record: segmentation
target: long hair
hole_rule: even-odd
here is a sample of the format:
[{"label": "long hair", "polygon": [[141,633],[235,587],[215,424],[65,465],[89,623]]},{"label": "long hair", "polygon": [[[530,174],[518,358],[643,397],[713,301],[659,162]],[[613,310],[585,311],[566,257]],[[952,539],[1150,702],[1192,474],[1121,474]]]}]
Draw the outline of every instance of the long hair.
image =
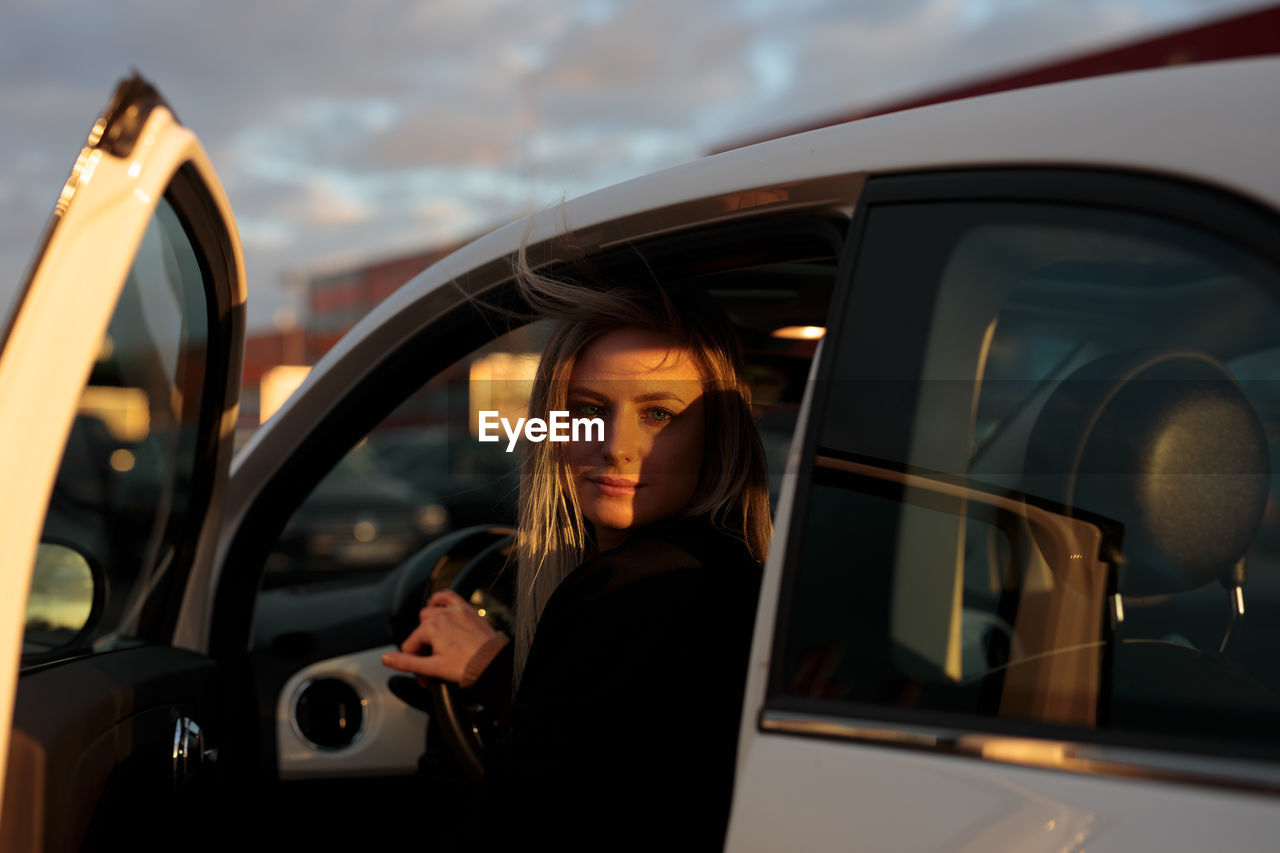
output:
[{"label": "long hair", "polygon": [[[535,315],[559,321],[538,366],[530,399],[529,416],[547,418],[550,411],[568,410],[568,384],[577,357],[594,341],[610,331],[625,328],[658,332],[690,350],[702,377],[706,413],[705,444],[699,483],[681,516],[708,517],[713,525],[743,541],[753,557],[763,562],[772,533],[765,455],[750,413],[751,395],[745,380],[740,346],[727,318],[710,297],[695,291],[669,293],[656,283],[646,286],[623,284],[592,286],[549,277],[533,271],[522,249],[517,259],[515,276],[519,293]],[[562,444],[546,441],[528,444],[521,472],[517,533],[517,598],[515,612],[515,681],[518,685],[542,610],[561,580],[592,554],[594,546],[581,511]]]}]

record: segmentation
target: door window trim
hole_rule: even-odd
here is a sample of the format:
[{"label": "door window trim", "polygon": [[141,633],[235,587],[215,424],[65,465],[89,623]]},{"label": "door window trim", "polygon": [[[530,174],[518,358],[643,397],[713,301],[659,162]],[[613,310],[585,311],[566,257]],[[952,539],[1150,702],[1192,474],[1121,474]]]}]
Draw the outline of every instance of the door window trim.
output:
[{"label": "door window trim", "polygon": [[[177,219],[199,270],[204,302],[204,353],[198,388],[179,387],[182,400],[198,393],[199,405],[195,428],[189,505],[180,518],[166,517],[164,539],[175,544],[173,561],[146,598],[136,616],[137,630],[129,635],[131,640],[166,645],[171,641],[197,549],[198,538],[211,505],[218,472],[217,461],[224,414],[237,408],[240,383],[227,380],[239,375],[242,347],[233,346],[236,328],[243,328],[244,304],[234,304],[235,253],[216,206],[193,163],[187,161],[176,170],[162,196]],[[23,660],[19,672],[26,674],[68,661],[101,654],[88,647],[76,646]],[[98,599],[103,593],[98,589],[88,625],[92,625],[102,609]],[[179,352],[176,383],[185,375],[185,353]],[[179,522],[181,529],[170,529]]]},{"label": "door window trim", "polygon": [[205,285],[206,307],[205,365],[196,433],[194,472],[191,487],[193,501],[184,518],[185,529],[176,532],[175,541],[179,543],[171,570],[177,574],[168,581],[163,595],[149,599],[140,616],[140,634],[168,643],[174,635],[181,605],[195,559],[199,537],[211,506],[216,482],[220,474],[218,457],[226,413],[237,411],[243,350],[237,330],[244,330],[246,305],[235,301],[236,255],[216,204],[190,161],[177,170],[164,194],[182,226],[196,256]]},{"label": "door window trim", "polygon": [[768,734],[796,735],[864,745],[919,750],[1010,765],[1126,779],[1206,786],[1257,793],[1280,795],[1280,765],[1238,758],[1199,755],[1168,750],[1080,741],[942,725],[930,725],[878,719],[876,714],[863,717],[768,707],[759,716],[759,731]]}]

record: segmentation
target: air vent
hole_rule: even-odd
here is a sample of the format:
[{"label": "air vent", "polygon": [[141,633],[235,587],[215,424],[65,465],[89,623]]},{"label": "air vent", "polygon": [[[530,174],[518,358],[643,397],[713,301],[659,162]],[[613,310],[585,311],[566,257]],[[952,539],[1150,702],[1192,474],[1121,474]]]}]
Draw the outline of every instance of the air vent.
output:
[{"label": "air vent", "polygon": [[318,748],[333,750],[345,748],[354,742],[363,728],[366,703],[347,682],[336,678],[320,678],[305,683],[300,690],[294,704],[294,721],[301,736]]}]

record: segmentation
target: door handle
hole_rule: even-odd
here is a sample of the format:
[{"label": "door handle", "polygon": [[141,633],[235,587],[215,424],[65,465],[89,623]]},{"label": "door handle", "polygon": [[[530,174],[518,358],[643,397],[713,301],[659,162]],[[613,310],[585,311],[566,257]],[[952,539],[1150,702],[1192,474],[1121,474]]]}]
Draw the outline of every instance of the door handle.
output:
[{"label": "door handle", "polygon": [[192,779],[206,763],[211,764],[215,763],[217,758],[217,748],[206,747],[204,733],[200,726],[191,718],[183,716],[178,719],[175,726],[172,757],[174,785],[183,785]]}]

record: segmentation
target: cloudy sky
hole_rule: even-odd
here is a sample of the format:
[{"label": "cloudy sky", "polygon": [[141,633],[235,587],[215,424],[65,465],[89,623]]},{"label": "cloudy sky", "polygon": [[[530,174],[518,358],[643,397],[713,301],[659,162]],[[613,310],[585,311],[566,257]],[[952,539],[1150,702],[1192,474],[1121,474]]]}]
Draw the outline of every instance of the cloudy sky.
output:
[{"label": "cloudy sky", "polygon": [[89,127],[117,80],[136,68],[160,88],[185,124],[199,134],[229,194],[244,244],[249,282],[251,327],[265,327],[288,297],[281,285],[285,275],[327,269],[470,237],[555,201],[691,159],[731,141],[880,102],[1266,5],[1275,0],[460,0],[219,0],[118,0],[114,2],[5,1],[0,16],[0,225],[0,306],[8,305],[30,261],[43,224]]}]

